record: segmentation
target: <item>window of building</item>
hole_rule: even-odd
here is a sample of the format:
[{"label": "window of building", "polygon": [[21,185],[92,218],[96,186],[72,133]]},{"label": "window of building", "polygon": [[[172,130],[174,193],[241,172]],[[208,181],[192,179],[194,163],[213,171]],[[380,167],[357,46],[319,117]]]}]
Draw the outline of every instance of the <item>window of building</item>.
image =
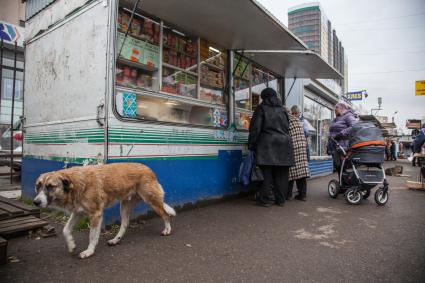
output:
[{"label": "window of building", "polygon": [[[2,99],[11,100],[13,97],[13,71],[8,69],[3,69],[2,74],[2,82],[1,97]],[[16,72],[15,85],[15,101],[22,101],[23,99],[23,73],[19,71]]]}]

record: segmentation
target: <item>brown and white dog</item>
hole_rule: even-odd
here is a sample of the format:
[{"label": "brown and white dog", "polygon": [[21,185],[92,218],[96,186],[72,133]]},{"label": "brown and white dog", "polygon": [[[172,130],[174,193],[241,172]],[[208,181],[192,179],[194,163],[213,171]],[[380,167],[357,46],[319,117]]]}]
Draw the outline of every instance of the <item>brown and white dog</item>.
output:
[{"label": "brown and white dog", "polygon": [[36,181],[36,195],[34,202],[37,206],[46,207],[52,202],[71,211],[71,215],[63,230],[69,252],[73,252],[77,248],[71,233],[74,226],[83,214],[88,215],[90,223],[90,232],[88,249],[79,254],[79,258],[86,258],[93,255],[99,238],[103,216],[103,209],[119,200],[120,204],[121,223],[120,230],[114,238],[108,241],[109,246],[118,244],[125,233],[129,224],[131,211],[137,203],[142,200],[153,208],[156,213],[164,220],[165,227],[161,235],[167,235],[171,234],[170,216],[176,216],[175,210],[164,202],[164,192],[153,171],[145,165],[136,163],[118,163],[114,164],[86,166],[73,168],[42,174]]}]

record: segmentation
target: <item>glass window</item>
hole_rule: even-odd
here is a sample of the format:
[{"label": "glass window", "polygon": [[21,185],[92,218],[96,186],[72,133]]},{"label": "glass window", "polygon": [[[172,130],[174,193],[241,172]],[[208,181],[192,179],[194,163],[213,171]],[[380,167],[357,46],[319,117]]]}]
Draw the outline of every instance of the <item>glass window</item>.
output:
[{"label": "glass window", "polygon": [[321,108],[321,114],[319,122],[320,124],[321,143],[320,145],[321,151],[320,149],[322,157],[327,155],[326,149],[327,147],[328,138],[329,134],[329,130],[332,118],[332,110],[324,106],[322,107]]},{"label": "glass window", "polygon": [[250,90],[251,68],[251,63],[247,60],[243,58],[241,60],[240,56],[235,56],[234,61],[234,69],[235,67],[234,76],[235,98],[235,103],[237,108],[245,109],[247,110],[251,110]]},{"label": "glass window", "polygon": [[253,112],[261,102],[261,91],[268,87],[275,89],[279,94],[279,82],[277,77],[273,75],[267,70],[251,62],[244,58],[238,63],[240,57],[236,54],[234,63],[235,71],[234,79],[235,93],[235,105],[236,107],[235,120],[237,128],[242,129],[249,129],[249,126]]},{"label": "glass window", "polygon": [[175,30],[164,27],[163,32],[163,55],[162,86],[161,90],[164,92],[193,98],[197,98],[198,70],[198,53],[197,40],[189,37]]},{"label": "glass window", "polygon": [[137,118],[142,120],[168,122],[209,126],[219,128],[225,128],[228,124],[226,108],[221,108],[209,106],[190,104],[186,102],[168,98],[156,97],[146,94],[138,94],[131,92],[124,92],[118,91],[116,97],[117,110],[121,116],[129,118]]},{"label": "glass window", "polygon": [[117,32],[116,93],[115,100],[117,113],[123,117],[149,121],[154,121],[187,124],[224,128],[228,127],[228,98],[225,91],[226,79],[226,52],[222,49],[212,45],[205,40],[189,36],[184,33],[163,25],[160,21],[149,18],[139,11],[135,13],[127,38],[124,34],[130,25],[131,11],[120,7],[117,22]]},{"label": "glass window", "polygon": [[[13,89],[13,71],[8,69],[3,69],[2,76],[2,83],[1,96],[3,99],[7,99],[11,100],[12,99]],[[15,101],[22,101],[23,99],[23,73],[18,71],[16,72],[15,85]]]},{"label": "glass window", "polygon": [[133,17],[131,28],[127,36],[125,34],[129,26],[130,14],[126,9],[120,9],[118,14],[117,47],[116,84],[121,86],[141,89],[145,89],[159,91],[158,73],[159,61],[159,46],[160,24],[148,18],[138,14]]},{"label": "glass window", "polygon": [[200,47],[201,68],[200,73],[200,99],[215,104],[227,104],[228,99],[225,92],[226,70],[227,55],[225,51],[215,46],[212,46],[207,40],[200,40]]},{"label": "glass window", "polygon": [[318,122],[320,115],[320,105],[312,100],[306,97],[304,97],[304,117],[309,123],[311,125],[309,133],[310,135],[308,139],[308,143],[310,148],[310,154],[313,156],[317,156],[319,152],[318,148],[318,144],[317,142],[319,133],[318,126]]}]

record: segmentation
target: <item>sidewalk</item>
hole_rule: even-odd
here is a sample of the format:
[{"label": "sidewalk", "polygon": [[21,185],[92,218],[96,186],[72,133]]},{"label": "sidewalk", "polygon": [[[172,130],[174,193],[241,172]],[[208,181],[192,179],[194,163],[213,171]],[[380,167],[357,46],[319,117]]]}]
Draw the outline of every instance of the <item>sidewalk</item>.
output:
[{"label": "sidewalk", "polygon": [[[238,199],[180,213],[172,222],[173,234],[169,237],[159,237],[163,225],[159,218],[149,219],[144,225],[130,228],[120,245],[113,247],[106,246],[106,242],[112,235],[102,235],[96,253],[92,258],[81,260],[66,251],[64,240],[60,232],[58,237],[37,240],[23,237],[9,240],[9,256],[16,256],[20,261],[0,267],[0,281],[5,282],[186,282],[298,282],[302,281],[325,282],[372,282],[381,281],[404,282],[421,282],[425,276],[425,192],[404,189],[404,183],[408,178],[417,180],[418,170],[406,162],[397,162],[405,167],[405,174],[414,175],[410,178],[402,177],[389,177],[390,187],[390,199],[385,207],[377,207],[372,197],[358,206],[349,206],[341,196],[337,199],[328,198],[327,185],[332,176],[309,180],[307,202],[292,200],[283,207],[273,206],[269,208],[257,207],[250,198]],[[85,249],[88,243],[88,231],[74,232],[78,251]],[[387,168],[396,162],[387,162]],[[62,227],[56,225],[59,232]]]}]

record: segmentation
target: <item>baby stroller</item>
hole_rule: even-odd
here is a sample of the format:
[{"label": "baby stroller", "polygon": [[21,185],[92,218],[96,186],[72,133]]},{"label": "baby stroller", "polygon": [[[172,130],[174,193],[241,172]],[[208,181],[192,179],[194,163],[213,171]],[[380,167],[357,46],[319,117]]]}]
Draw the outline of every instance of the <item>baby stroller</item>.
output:
[{"label": "baby stroller", "polygon": [[383,184],[375,192],[375,202],[379,205],[385,205],[389,199],[388,188],[388,184],[383,166],[385,154],[385,143],[381,131],[374,124],[361,122],[354,125],[350,132],[348,153],[344,150],[334,138],[330,140],[334,143],[336,149],[333,156],[335,166],[338,172],[338,180],[334,179],[329,182],[328,188],[328,192],[331,198],[337,198],[338,194],[343,193],[348,204],[359,204],[362,199],[366,199],[370,196],[371,190],[379,184]]}]

